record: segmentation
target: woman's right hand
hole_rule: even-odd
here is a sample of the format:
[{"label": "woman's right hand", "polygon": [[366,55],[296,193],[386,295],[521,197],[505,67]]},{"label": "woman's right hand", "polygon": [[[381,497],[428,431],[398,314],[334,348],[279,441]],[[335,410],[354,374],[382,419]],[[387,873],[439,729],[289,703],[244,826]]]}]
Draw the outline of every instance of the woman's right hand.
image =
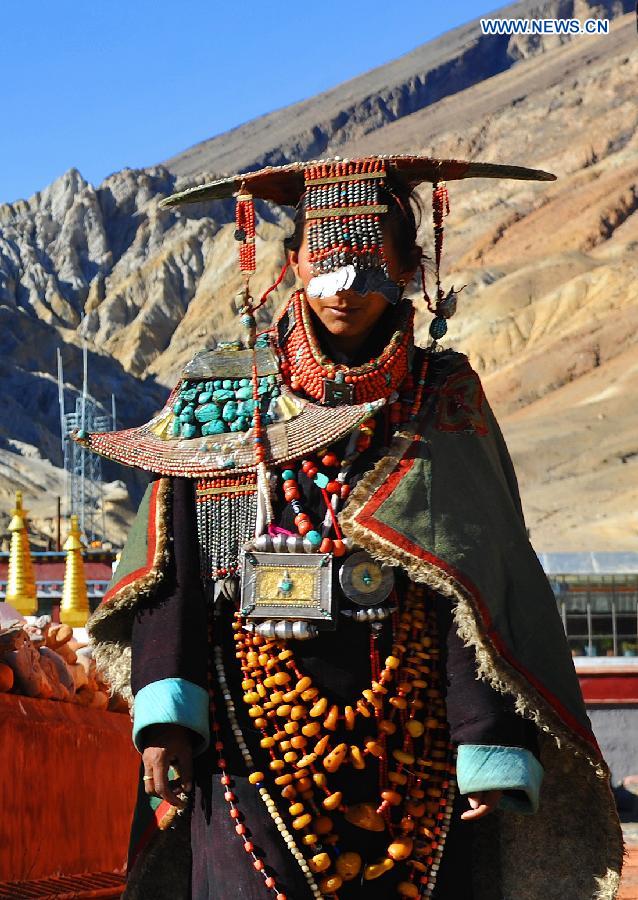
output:
[{"label": "woman's right hand", "polygon": [[149,726],[143,730],[143,738],[145,746],[142,756],[144,771],[144,783],[146,794],[157,796],[179,809],[185,808],[186,804],[170,787],[168,774],[169,769],[172,765],[177,772],[181,788],[185,793],[189,793],[192,787],[193,764],[192,741],[192,732],[188,728],[174,724],[159,724]]}]

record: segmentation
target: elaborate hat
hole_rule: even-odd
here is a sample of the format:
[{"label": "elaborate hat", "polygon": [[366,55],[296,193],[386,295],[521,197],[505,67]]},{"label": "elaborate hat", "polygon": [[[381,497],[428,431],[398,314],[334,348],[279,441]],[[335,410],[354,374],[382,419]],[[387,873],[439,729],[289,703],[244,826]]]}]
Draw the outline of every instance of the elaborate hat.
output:
[{"label": "elaborate hat", "polygon": [[366,163],[376,160],[383,161],[388,169],[395,169],[412,188],[424,182],[436,184],[441,182],[471,178],[512,179],[516,180],[555,181],[557,176],[542,170],[510,165],[436,158],[413,155],[387,155],[348,160],[335,157],[331,159],[297,162],[281,166],[272,166],[251,172],[226,176],[174,194],[161,201],[160,206],[166,208],[184,204],[229,198],[241,191],[260,199],[271,201],[283,206],[296,206],[305,191],[305,172],[315,167],[360,166],[362,173]]},{"label": "elaborate hat", "polygon": [[[339,291],[352,290],[360,294],[381,293],[391,305],[401,300],[404,283],[391,279],[384,249],[384,216],[390,209],[389,203],[399,207],[407,218],[406,208],[397,194],[395,172],[412,189],[425,181],[432,184],[436,285],[434,301],[428,295],[423,264],[421,268],[422,288],[427,305],[435,317],[429,330],[435,342],[446,333],[448,319],[456,310],[456,297],[453,291],[445,293],[440,284],[440,267],[443,239],[443,218],[449,211],[449,198],[445,181],[479,177],[545,181],[555,180],[555,176],[545,171],[517,166],[406,155],[393,155],[345,159],[338,158],[294,163],[221,178],[177,193],[161,201],[161,207],[170,208],[181,204],[236,197],[236,238],[239,242],[239,265],[245,277],[244,300],[238,305],[250,315],[268,297],[269,291],[255,304],[250,296],[249,280],[256,268],[254,198],[268,200],[283,206],[297,206],[303,202],[309,258],[314,276],[307,287],[308,296],[318,298],[335,296]],[[287,263],[274,286],[283,278]]]}]

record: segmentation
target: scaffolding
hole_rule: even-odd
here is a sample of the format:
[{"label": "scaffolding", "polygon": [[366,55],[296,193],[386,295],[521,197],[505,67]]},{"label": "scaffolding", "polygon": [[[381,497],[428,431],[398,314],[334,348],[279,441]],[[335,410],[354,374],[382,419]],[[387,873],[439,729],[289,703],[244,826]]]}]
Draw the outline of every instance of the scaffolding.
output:
[{"label": "scaffolding", "polygon": [[63,364],[60,349],[57,349],[58,390],[61,438],[65,475],[66,515],[78,515],[82,536],[88,543],[105,538],[105,523],[101,458],[72,440],[71,435],[74,431],[93,432],[104,432],[116,429],[116,416],[115,397],[111,394],[111,410],[109,411],[88,393],[88,356],[86,342],[83,347],[83,379],[81,395],[76,393],[74,407],[70,412],[66,411]]}]

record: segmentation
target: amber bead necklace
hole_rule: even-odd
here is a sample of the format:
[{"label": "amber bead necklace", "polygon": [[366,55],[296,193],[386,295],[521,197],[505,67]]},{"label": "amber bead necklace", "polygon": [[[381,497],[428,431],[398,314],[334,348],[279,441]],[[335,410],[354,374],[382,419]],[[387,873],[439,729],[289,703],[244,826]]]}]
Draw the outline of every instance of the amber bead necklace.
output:
[{"label": "amber bead necklace", "polygon": [[[342,709],[329,701],[300,669],[291,650],[283,642],[269,641],[244,629],[240,617],[234,622],[236,653],[242,669],[244,697],[250,718],[262,734],[261,747],[269,754],[269,771],[288,806],[291,825],[308,857],[309,870],[320,877],[319,888],[323,895],[336,896],[341,884],[362,874],[363,882],[379,877],[399,863],[406,863],[406,876],[396,889],[401,897],[429,897],[433,888],[452,808],[454,754],[447,737],[444,701],[438,681],[433,616],[425,614],[425,589],[413,584],[408,587],[404,608],[398,617],[391,655],[377,674],[360,698]],[[372,759],[377,761],[380,780],[379,802],[348,805],[342,791],[331,789],[330,776],[345,764],[362,771]],[[390,833],[386,857],[364,865],[359,855],[339,848],[339,837],[334,828],[333,815],[342,815],[350,824],[366,830]],[[367,720],[378,734],[364,738],[362,745],[347,741],[357,718]],[[262,788],[266,777],[263,771],[252,771],[248,780]]]}]

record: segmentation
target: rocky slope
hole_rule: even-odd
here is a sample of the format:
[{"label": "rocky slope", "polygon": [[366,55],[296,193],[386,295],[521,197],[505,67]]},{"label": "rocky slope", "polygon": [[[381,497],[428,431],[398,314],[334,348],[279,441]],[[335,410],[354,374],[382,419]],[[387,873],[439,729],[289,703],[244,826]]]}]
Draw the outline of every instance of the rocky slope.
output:
[{"label": "rocky slope", "polygon": [[[62,346],[68,383],[79,386],[82,339],[89,343],[91,391],[103,402],[116,392],[122,424],[137,423],[155,409],[193,350],[229,334],[234,326],[233,296],[237,287],[230,206],[193,207],[177,212],[158,211],[157,201],[196,176],[323,152],[418,152],[532,165],[556,172],[560,179],[551,185],[482,181],[452,184],[444,263],[445,282],[466,286],[449,338],[480,370],[517,462],[532,538],[539,549],[618,549],[636,546],[638,419],[635,409],[638,307],[634,291],[638,237],[638,113],[634,101],[638,56],[633,14],[615,19],[611,35],[534,44],[517,39],[481,38],[475,25],[456,30],[397,61],[304,104],[254,121],[151,170],[119,172],[94,189],[74,169],[30,200],[0,207],[0,369],[5,387],[0,402],[0,510],[10,508],[10,492],[18,484],[38,500],[43,532],[60,461],[55,380],[55,347]],[[288,224],[285,214],[262,205],[258,234],[259,273],[254,292],[274,281]],[[619,15],[623,3],[548,2],[543,4],[521,3],[499,14]],[[426,211],[422,233],[426,252],[431,244]],[[114,537],[121,533],[122,517],[111,526]],[[107,478],[121,477],[121,470],[107,469]],[[31,463],[36,447],[42,459]],[[128,478],[134,494],[140,485]]]}]

